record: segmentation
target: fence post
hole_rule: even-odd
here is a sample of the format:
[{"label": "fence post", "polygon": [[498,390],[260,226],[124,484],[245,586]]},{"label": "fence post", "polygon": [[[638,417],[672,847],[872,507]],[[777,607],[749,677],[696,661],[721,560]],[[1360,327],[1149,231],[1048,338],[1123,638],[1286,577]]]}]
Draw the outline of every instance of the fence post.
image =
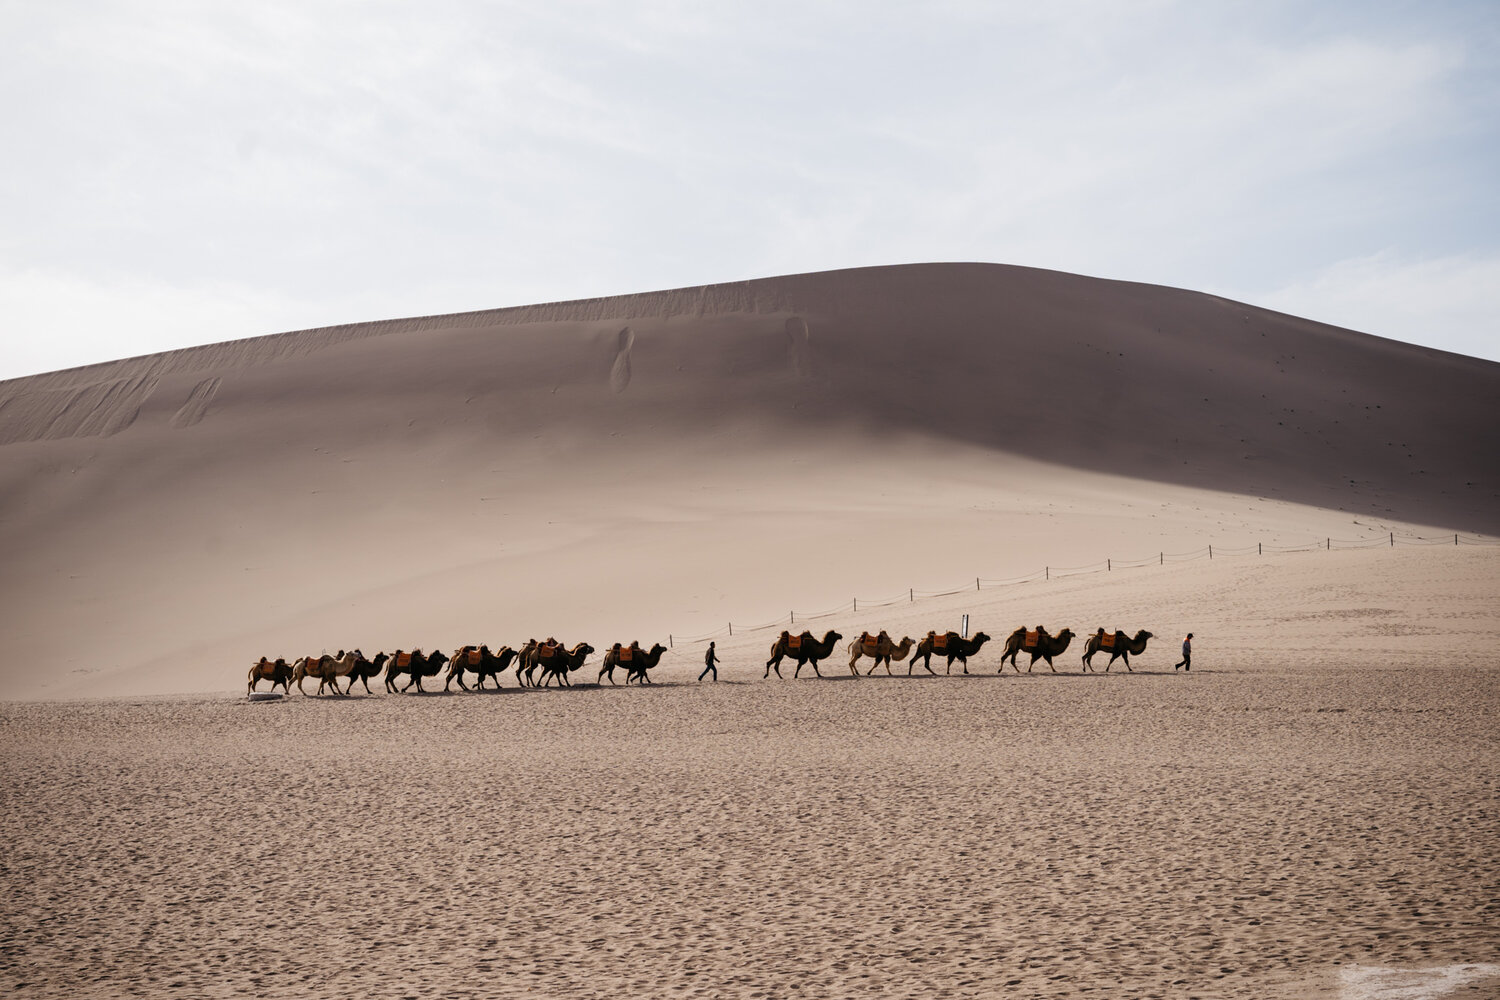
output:
[{"label": "fence post", "polygon": [[976,591],[980,591],[980,578],[976,578]]},{"label": "fence post", "polygon": [[1390,547],[1394,547],[1394,535],[1392,531],[1390,534]]},{"label": "fence post", "polygon": [[857,613],[857,598],[853,598],[853,611]]},{"label": "fence post", "polygon": [[1459,537],[1457,533],[1455,535],[1455,546],[1459,546]]},{"label": "fence post", "polygon": [[1331,552],[1331,537],[1326,538],[1326,549]]},{"label": "fence post", "polygon": [[914,603],[914,588],[909,588],[909,603]]},{"label": "fence post", "polygon": [[674,644],[672,635],[669,632],[669,648],[673,648]]},{"label": "fence post", "polygon": [[1045,567],[1046,580],[1050,580],[1050,566]]},{"label": "fence post", "polygon": [[1159,565],[1164,565],[1164,552],[1159,552]]},{"label": "fence post", "polygon": [[788,613],[790,618],[789,623],[794,626],[795,622],[795,614],[794,610]]},{"label": "fence post", "polygon": [[1112,559],[1107,558],[1107,572],[1112,571]]},{"label": "fence post", "polygon": [[732,622],[728,622],[728,634],[732,637],[733,633],[732,628]]},{"label": "fence post", "polygon": [[1263,543],[1258,543],[1258,555],[1263,555]]},{"label": "fence post", "polygon": [[1211,543],[1208,547],[1208,555],[1211,560],[1213,557],[1213,553],[1212,546]]}]

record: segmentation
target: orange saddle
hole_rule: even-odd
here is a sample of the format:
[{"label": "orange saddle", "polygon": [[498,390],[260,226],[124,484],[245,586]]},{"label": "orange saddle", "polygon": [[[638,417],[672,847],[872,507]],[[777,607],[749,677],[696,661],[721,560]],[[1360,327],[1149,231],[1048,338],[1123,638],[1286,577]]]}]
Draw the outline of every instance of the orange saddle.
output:
[{"label": "orange saddle", "polygon": [[1025,633],[1024,648],[1029,650],[1035,648],[1038,644],[1040,640],[1040,631],[1034,630],[1029,630]]},{"label": "orange saddle", "polygon": [[1116,634],[1112,632],[1106,632],[1101,639],[1101,648],[1108,649],[1113,649],[1116,643]]}]

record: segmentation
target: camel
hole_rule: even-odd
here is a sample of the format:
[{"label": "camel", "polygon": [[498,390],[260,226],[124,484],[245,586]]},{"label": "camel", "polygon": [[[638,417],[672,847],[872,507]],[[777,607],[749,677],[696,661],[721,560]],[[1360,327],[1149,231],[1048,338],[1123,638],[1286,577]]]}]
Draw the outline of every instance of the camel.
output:
[{"label": "camel", "polygon": [[1133,672],[1129,660],[1131,654],[1139,655],[1143,653],[1149,640],[1154,634],[1145,630],[1140,630],[1132,640],[1123,632],[1107,633],[1101,628],[1088,639],[1082,661],[1086,670],[1092,671],[1091,661],[1096,652],[1110,652],[1110,659],[1104,670],[1108,672],[1116,658],[1123,657],[1127,670]]},{"label": "camel", "polygon": [[538,686],[538,681],[535,675],[540,663],[541,658],[551,656],[550,650],[559,649],[566,653],[566,646],[549,636],[544,642],[531,638],[519,653],[516,665],[517,677],[523,686]]},{"label": "camel", "polygon": [[[342,648],[335,656],[328,655],[300,657],[294,662],[292,681],[298,684],[299,692],[306,694],[302,686],[302,682],[305,677],[314,677],[322,680],[324,673],[335,660],[345,654]],[[320,683],[319,695],[323,688]]]},{"label": "camel", "polygon": [[387,653],[379,652],[373,660],[367,659],[362,656],[357,660],[349,674],[348,686],[344,694],[352,694],[352,685],[357,681],[361,682],[365,687],[367,694],[372,694],[367,681],[371,678],[378,677],[381,673],[386,662],[391,657]]},{"label": "camel", "polygon": [[248,693],[253,693],[259,680],[270,679],[272,692],[278,684],[282,686],[285,693],[289,695],[289,683],[292,677],[293,671],[283,658],[278,657],[274,662],[264,657],[251,666],[248,676]]},{"label": "camel", "polygon": [[771,657],[767,662],[763,680],[774,668],[781,679],[779,665],[783,658],[795,658],[797,662],[794,679],[798,676],[803,665],[810,664],[817,676],[822,677],[817,665],[820,660],[828,658],[834,650],[835,643],[844,637],[831,629],[821,641],[815,639],[809,631],[804,630],[799,636],[792,636],[784,630],[771,647]]},{"label": "camel", "polygon": [[325,664],[321,673],[318,694],[322,694],[326,686],[331,686],[335,694],[347,695],[350,691],[339,691],[336,680],[341,677],[349,677],[349,690],[352,691],[353,674],[360,662],[368,662],[360,650],[356,649],[346,653],[342,652],[329,663]]},{"label": "camel", "polygon": [[[572,687],[566,676],[583,666],[583,661],[595,650],[584,641],[569,649],[563,644],[550,639],[528,650],[528,656],[523,666],[528,677],[533,670],[541,669],[541,675],[535,685],[542,688],[549,687],[555,677],[559,687]],[[516,670],[518,676],[522,667],[517,665]]]},{"label": "camel", "polygon": [[470,645],[456,650],[450,659],[445,684],[445,692],[449,691],[449,685],[456,679],[462,690],[469,690],[463,679],[464,671],[477,673],[476,689],[483,690],[485,678],[493,678],[497,691],[501,687],[499,675],[507,670],[518,652],[508,646],[502,646],[498,653],[491,653],[487,645],[474,646]]},{"label": "camel", "polygon": [[931,674],[935,674],[930,665],[931,656],[936,655],[945,657],[947,662],[945,674],[951,673],[951,665],[956,658],[963,666],[963,672],[967,674],[967,658],[976,654],[991,639],[985,632],[977,632],[971,639],[967,639],[952,631],[941,634],[929,632],[928,636],[919,641],[911,655],[908,672],[909,677],[917,661],[921,659],[924,667]]},{"label": "camel", "polygon": [[400,689],[403,694],[415,683],[419,694],[425,694],[422,684],[422,678],[435,676],[449,659],[446,655],[435,649],[433,653],[425,655],[418,649],[409,653],[398,649],[389,661],[384,678],[387,692],[396,693],[395,678],[402,674],[410,674],[410,680]]},{"label": "camel", "polygon": [[559,687],[571,685],[566,676],[580,669],[587,656],[596,650],[587,643],[579,643],[571,651],[562,645],[539,645],[533,655],[534,665],[540,668],[541,676],[538,686],[548,687],[552,679],[557,679]]},{"label": "camel", "polygon": [[1051,636],[1042,625],[1029,631],[1023,626],[1015,630],[1007,639],[999,672],[1003,672],[1005,661],[1009,659],[1016,672],[1020,673],[1016,658],[1019,652],[1029,653],[1031,657],[1028,674],[1038,658],[1044,658],[1052,672],[1056,672],[1051,659],[1065,651],[1074,635],[1071,629],[1065,628],[1056,636]]},{"label": "camel", "polygon": [[864,656],[872,657],[872,664],[866,674],[871,674],[876,667],[883,665],[891,675],[891,660],[901,661],[905,659],[915,642],[911,637],[905,637],[898,643],[894,642],[883,629],[877,636],[871,636],[866,632],[847,647],[850,654],[849,664],[852,675],[858,676],[857,661]]},{"label": "camel", "polygon": [[626,668],[626,684],[630,684],[632,677],[651,684],[646,672],[656,666],[667,649],[657,643],[648,651],[640,650],[638,643],[632,642],[629,646],[615,645],[605,651],[599,675],[600,681],[607,676],[614,686],[613,673],[616,667]]}]

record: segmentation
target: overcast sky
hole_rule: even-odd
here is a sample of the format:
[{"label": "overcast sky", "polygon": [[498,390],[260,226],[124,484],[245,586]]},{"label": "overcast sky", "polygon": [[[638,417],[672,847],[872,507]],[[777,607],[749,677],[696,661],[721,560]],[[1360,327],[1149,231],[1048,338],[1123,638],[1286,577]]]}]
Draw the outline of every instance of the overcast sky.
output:
[{"label": "overcast sky", "polygon": [[1058,0],[1014,2],[567,2],[119,2],[0,0],[0,379],[155,351],[313,326],[532,303],[863,265],[986,260],[1202,290],[1384,336],[1500,360],[1500,4]]}]

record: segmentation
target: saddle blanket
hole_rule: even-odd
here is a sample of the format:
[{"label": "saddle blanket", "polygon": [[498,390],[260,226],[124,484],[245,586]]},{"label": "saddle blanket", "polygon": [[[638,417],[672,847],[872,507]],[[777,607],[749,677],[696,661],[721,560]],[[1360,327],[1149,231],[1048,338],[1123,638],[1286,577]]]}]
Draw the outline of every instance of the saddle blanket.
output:
[{"label": "saddle blanket", "polygon": [[1024,648],[1028,650],[1034,649],[1038,645],[1040,638],[1040,631],[1026,631],[1024,642]]},{"label": "saddle blanket", "polygon": [[949,633],[943,633],[935,636],[933,640],[933,648],[940,651],[945,650],[949,640]]},{"label": "saddle blanket", "polygon": [[1116,634],[1111,632],[1106,632],[1101,639],[1101,648],[1108,649],[1113,649],[1116,643]]},{"label": "saddle blanket", "polygon": [[467,661],[470,666],[476,666],[480,664],[482,658],[480,650],[476,649],[470,649],[467,653]]},{"label": "saddle blanket", "polygon": [[412,654],[407,652],[399,652],[394,660],[398,668],[404,668],[409,667],[412,658]]},{"label": "saddle blanket", "polygon": [[629,662],[633,660],[634,650],[630,647],[621,646],[619,652],[619,662]]},{"label": "saddle blanket", "polygon": [[787,644],[787,648],[790,650],[799,650],[803,640],[802,635],[794,635],[789,637]]},{"label": "saddle blanket", "polygon": [[863,647],[866,652],[872,654],[877,653],[879,646],[879,637],[867,637],[863,639]]}]

